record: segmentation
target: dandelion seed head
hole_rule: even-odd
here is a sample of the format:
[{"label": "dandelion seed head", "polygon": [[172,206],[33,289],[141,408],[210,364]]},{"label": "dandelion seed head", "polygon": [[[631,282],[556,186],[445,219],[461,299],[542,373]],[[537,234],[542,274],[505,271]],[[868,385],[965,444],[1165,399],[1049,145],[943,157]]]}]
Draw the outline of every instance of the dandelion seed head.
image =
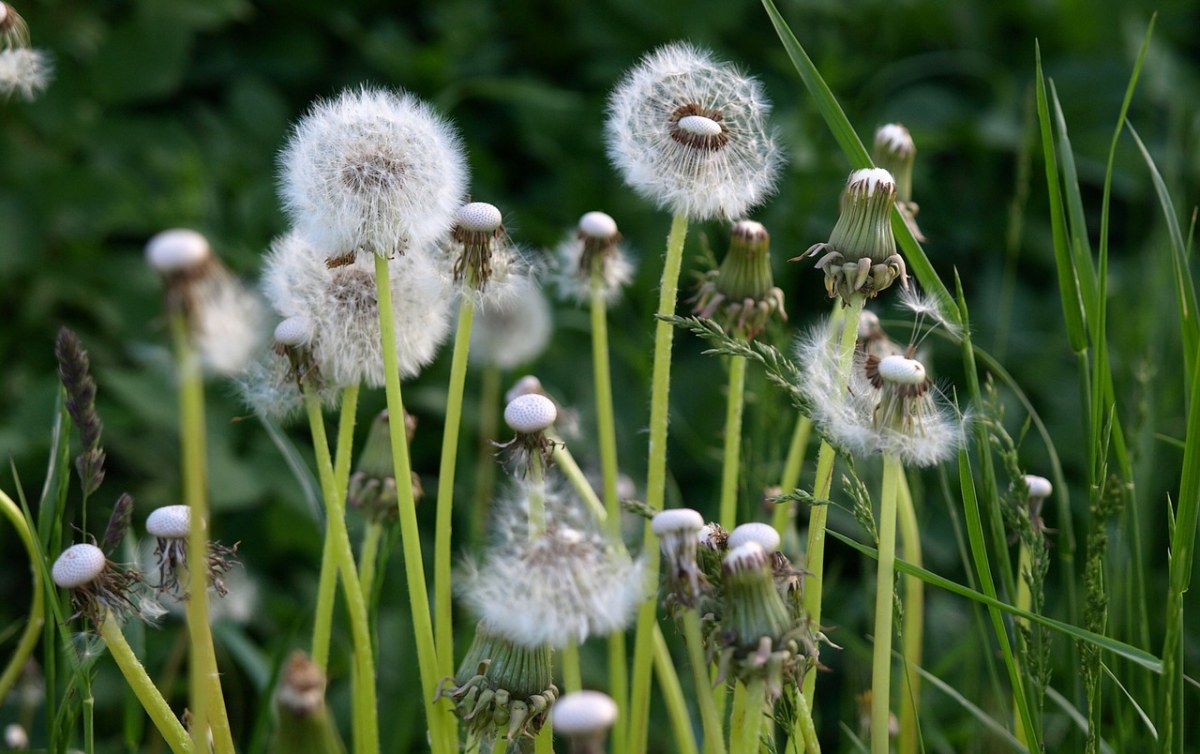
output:
[{"label": "dandelion seed head", "polygon": [[961,335],[961,328],[959,324],[948,317],[945,312],[942,303],[933,295],[923,292],[915,285],[910,285],[900,291],[899,302],[902,307],[912,312],[915,317],[918,328],[927,322],[932,326],[939,326],[952,336],[956,338]]},{"label": "dandelion seed head", "polygon": [[84,586],[98,579],[107,566],[107,558],[99,547],[86,543],[73,544],[62,552],[52,567],[51,573],[55,584],[61,588],[72,589]]},{"label": "dandelion seed head", "polygon": [[698,511],[686,508],[674,508],[661,511],[654,516],[651,521],[652,529],[655,535],[661,538],[668,535],[685,535],[694,541],[704,526],[704,519]]},{"label": "dandelion seed head", "polygon": [[615,220],[605,212],[591,211],[582,216],[576,228],[557,246],[553,277],[555,286],[562,296],[581,303],[590,300],[594,284],[598,284],[606,303],[612,303],[618,299],[623,289],[632,279],[633,265],[627,252],[620,243],[621,237]]},{"label": "dandelion seed head", "polygon": [[317,101],[296,125],[280,157],[280,195],[292,221],[326,257],[339,257],[362,250],[388,256],[426,248],[447,232],[465,191],[467,175],[462,145],[452,126],[423,102],[407,93],[365,87],[346,91],[334,99]]},{"label": "dandelion seed head", "polygon": [[186,539],[190,531],[191,511],[190,507],[186,505],[171,505],[160,507],[151,512],[146,521],[146,529],[148,534],[157,538],[170,539]]},{"label": "dandelion seed head", "polygon": [[536,281],[526,275],[517,275],[502,281],[494,279],[489,285],[489,296],[481,301],[476,311],[471,334],[471,355],[477,363],[508,370],[537,359],[548,346],[553,331],[553,322],[550,307]]},{"label": "dandelion seed head", "polygon": [[1025,483],[1029,490],[1029,494],[1030,498],[1040,499],[1044,500],[1052,495],[1053,489],[1051,482],[1044,477],[1033,475],[1025,475],[1023,478]]},{"label": "dandelion seed head", "polygon": [[300,316],[292,316],[281,321],[274,330],[274,339],[277,344],[294,347],[307,345],[311,342],[314,332],[313,323],[308,317]]},{"label": "dandelion seed head", "polygon": [[147,263],[157,272],[164,275],[183,272],[202,266],[214,257],[207,239],[196,230],[178,228],[163,231],[153,236],[147,244],[145,251]]},{"label": "dandelion seed head", "polygon": [[779,532],[771,525],[759,522],[747,522],[736,527],[729,533],[727,545],[732,551],[744,544],[753,542],[758,545],[767,553],[773,553],[779,549],[781,538]]},{"label": "dandelion seed head", "polygon": [[[26,750],[29,746],[29,737],[24,727],[18,723],[9,723],[4,730],[4,740],[6,748],[13,750]],[[0,13],[4,13],[4,5],[0,2]]]},{"label": "dandelion seed head", "polygon": [[493,233],[502,227],[502,216],[500,210],[494,205],[483,202],[472,202],[461,206],[455,214],[455,225],[463,231],[471,233]]},{"label": "dandelion seed head", "polygon": [[611,216],[606,213],[598,211],[591,211],[584,214],[581,218],[578,226],[579,232],[590,238],[601,240],[613,239],[618,233],[617,224]]},{"label": "dandelion seed head", "polygon": [[[301,413],[304,407],[303,397],[299,388],[295,372],[288,359],[268,351],[234,378],[235,392],[244,404],[258,415],[282,421],[293,419]],[[337,407],[341,392],[337,386],[323,383],[316,386],[316,397],[322,406],[328,408]]]},{"label": "dandelion seed head", "polygon": [[534,393],[520,396],[509,402],[504,411],[504,418],[507,425],[515,432],[522,434],[531,434],[543,432],[552,427],[557,417],[557,409],[555,403],[547,397]]},{"label": "dandelion seed head", "polygon": [[199,304],[193,313],[192,328],[193,343],[206,370],[219,375],[234,376],[245,370],[262,348],[267,331],[265,306],[257,295],[222,268],[220,273],[200,281],[197,286]]},{"label": "dandelion seed head", "polygon": [[610,158],[633,189],[662,208],[698,220],[741,217],[773,192],[782,157],[764,121],[771,107],[759,83],[730,65],[716,61],[710,52],[684,43],[671,43],[649,54],[627,73],[610,96],[606,136]]},{"label": "dandelion seed head", "polygon": [[881,359],[878,364],[878,375],[884,382],[896,385],[916,386],[924,384],[928,379],[924,366],[919,361],[899,355],[890,355]]},{"label": "dandelion seed head", "polygon": [[6,98],[15,94],[27,101],[32,101],[46,89],[53,77],[53,67],[50,56],[43,51],[24,47],[0,50],[0,98]]}]

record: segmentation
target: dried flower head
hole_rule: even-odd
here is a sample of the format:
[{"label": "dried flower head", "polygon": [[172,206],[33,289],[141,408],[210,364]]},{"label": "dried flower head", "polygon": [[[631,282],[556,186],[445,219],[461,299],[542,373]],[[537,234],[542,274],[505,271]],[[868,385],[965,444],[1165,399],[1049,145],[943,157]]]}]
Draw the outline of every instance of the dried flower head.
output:
[{"label": "dried flower head", "polygon": [[759,334],[774,315],[786,320],[783,291],[773,284],[769,252],[769,234],[759,222],[742,220],[734,224],[729,250],[719,269],[707,273],[695,298],[694,313],[703,318],[714,318],[726,331],[750,340]]},{"label": "dried flower head", "polygon": [[536,281],[527,275],[511,275],[505,283],[506,293],[502,296],[489,296],[480,301],[475,313],[471,335],[471,350],[472,362],[484,365],[491,365],[506,371],[534,360],[544,352],[553,334],[553,320],[550,306]]},{"label": "dried flower head", "polygon": [[704,519],[698,511],[686,508],[673,508],[656,513],[651,521],[652,532],[658,537],[662,560],[662,572],[667,584],[668,599],[673,603],[688,606],[693,605],[700,594],[703,579],[697,562],[698,536],[704,526]]},{"label": "dried flower head", "polygon": [[[186,598],[184,586],[188,565],[188,535],[191,524],[191,508],[186,505],[170,505],[157,508],[147,517],[146,524],[147,533],[156,539],[155,555],[159,571],[159,582],[156,588],[162,593],[169,593],[180,598]],[[237,562],[237,544],[228,547],[216,542],[210,542],[206,565],[208,583],[218,596],[223,597],[228,593],[224,577]]]},{"label": "dried flower head", "polygon": [[162,609],[152,599],[137,590],[143,579],[136,569],[121,567],[109,560],[100,547],[87,543],[79,543],[65,549],[52,566],[51,574],[56,586],[70,591],[71,605],[75,612],[72,617],[84,617],[97,627],[110,614],[120,621],[135,613],[149,620],[162,615]]},{"label": "dried flower head", "polygon": [[75,465],[85,496],[94,493],[103,481],[105,474],[104,466],[106,455],[101,443],[103,424],[95,409],[96,383],[90,373],[90,360],[77,335],[67,327],[59,330],[55,345],[55,355],[58,362],[58,373],[65,390],[67,411],[80,433],[82,450],[75,460]]},{"label": "dried flower head", "polygon": [[448,229],[465,189],[467,173],[461,142],[451,125],[428,106],[408,93],[366,88],[348,90],[331,100],[318,101],[298,123],[280,156],[280,195],[294,226],[312,240],[312,252],[344,262],[360,252],[390,256],[430,248]]},{"label": "dried flower head", "polygon": [[816,264],[816,268],[824,270],[826,289],[830,297],[840,296],[848,303],[856,293],[873,297],[899,279],[902,287],[907,287],[906,267],[902,257],[898,254],[891,226],[891,213],[895,200],[895,180],[888,171],[881,169],[862,169],[850,173],[842,199],[840,214],[828,242],[812,245],[800,258],[822,255]]},{"label": "dried flower head", "polygon": [[698,220],[741,217],[772,193],[782,158],[764,121],[771,107],[759,83],[730,65],[716,61],[710,52],[684,43],[671,43],[645,56],[617,85],[610,97],[606,136],[609,156],[633,189],[662,208]]},{"label": "dried flower head", "polygon": [[584,690],[568,694],[559,699],[553,708],[552,719],[555,733],[570,739],[572,754],[603,754],[605,737],[617,720],[618,710],[616,702],[603,692]]},{"label": "dried flower head", "polygon": [[[388,412],[386,408],[378,414],[373,421],[354,472],[349,479],[348,500],[350,505],[362,511],[370,520],[381,523],[393,523],[398,517],[397,498],[398,494],[394,471]],[[410,476],[414,502],[419,502],[424,494],[419,477],[415,471]],[[416,418],[405,412],[406,441],[411,442],[416,428]]]},{"label": "dried flower head", "polygon": [[604,212],[592,211],[582,216],[576,229],[556,248],[555,284],[561,295],[579,302],[589,301],[595,290],[609,303],[615,301],[632,278],[633,266],[621,244],[622,239],[614,219]]},{"label": "dried flower head", "polygon": [[912,175],[916,151],[915,144],[907,128],[896,122],[879,127],[876,131],[874,137],[873,161],[877,167],[888,170],[894,175],[897,182],[896,205],[914,237],[921,242],[926,241],[915,220],[920,207],[912,200]]},{"label": "dried flower head", "polygon": [[307,752],[311,754],[340,754],[346,751],[325,702],[326,679],[324,674],[305,652],[296,649],[283,667],[275,694],[275,702],[278,712],[277,738],[272,751],[287,752]]}]

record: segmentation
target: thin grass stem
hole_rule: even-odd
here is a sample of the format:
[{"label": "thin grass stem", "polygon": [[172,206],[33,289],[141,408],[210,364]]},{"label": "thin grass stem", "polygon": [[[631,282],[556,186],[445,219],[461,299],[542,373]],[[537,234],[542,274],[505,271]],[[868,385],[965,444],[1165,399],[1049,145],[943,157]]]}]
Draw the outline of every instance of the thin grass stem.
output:
[{"label": "thin grass stem", "polygon": [[[556,464],[578,494],[588,506],[592,514],[600,524],[606,525],[609,520],[609,510],[596,494],[594,490],[567,447],[559,441],[554,448],[552,457]],[[618,534],[616,541],[621,541]]]},{"label": "thin grass stem", "polygon": [[[812,428],[811,419],[805,415],[799,415],[791,437],[780,481],[781,492],[790,492],[796,489],[798,485]],[[777,503],[772,514],[772,526],[783,535],[794,526],[795,502]]]},{"label": "thin grass stem", "polygon": [[719,523],[727,530],[732,530],[737,522],[737,498],[740,463],[740,451],[746,368],[746,358],[732,355],[729,360],[728,390],[719,511]]}]

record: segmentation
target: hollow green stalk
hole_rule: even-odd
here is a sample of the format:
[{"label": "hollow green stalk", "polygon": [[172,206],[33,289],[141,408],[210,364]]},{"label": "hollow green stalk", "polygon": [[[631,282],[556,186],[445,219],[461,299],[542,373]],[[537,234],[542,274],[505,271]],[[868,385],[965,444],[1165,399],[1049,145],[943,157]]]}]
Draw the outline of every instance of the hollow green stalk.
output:
[{"label": "hollow green stalk", "polygon": [[[438,659],[433,634],[412,484],[397,483],[399,522],[406,575],[422,690],[422,696],[434,754],[446,754],[455,750],[456,728],[447,708],[437,706],[433,701],[440,676]],[[375,262],[376,281],[385,375],[385,386],[388,410],[391,417],[404,417],[404,410],[396,349],[390,279],[386,259],[377,256]],[[395,480],[411,480],[411,467],[403,420],[389,422]]]},{"label": "hollow green stalk", "polygon": [[469,295],[462,295],[460,302],[459,313],[451,364],[451,371],[447,392],[447,403],[437,489],[434,565],[434,623],[439,672],[442,677],[453,676],[455,671],[452,596],[451,541],[455,474],[471,332],[474,314],[474,299]]},{"label": "hollow green stalk", "polygon": [[[199,359],[189,341],[188,325],[181,312],[171,318],[179,386],[182,469],[184,500],[191,510],[191,520],[197,524],[189,527],[188,551],[195,558],[208,556],[209,516],[206,483],[206,439],[203,382]],[[189,569],[186,614],[190,637],[189,670],[190,706],[193,716],[192,740],[196,748],[207,747],[208,732],[211,727],[214,750],[219,754],[231,754],[234,750],[213,644],[208,607],[208,577],[204,568]]]},{"label": "hollow green stalk", "polygon": [[355,726],[354,744],[356,752],[371,754],[379,751],[378,724],[375,681],[375,666],[366,606],[345,521],[345,493],[339,494],[319,400],[306,386],[304,393],[305,402],[317,460],[318,474],[326,503],[326,526],[334,541],[333,557],[341,579],[349,615],[354,656],[354,690],[352,701]]},{"label": "hollow green stalk", "polygon": [[705,653],[698,614],[695,608],[687,608],[682,611],[681,620],[683,625],[685,642],[693,675],[693,680],[701,718],[705,754],[726,754],[723,738],[722,723],[713,694],[709,674],[709,663]]},{"label": "hollow green stalk", "polygon": [[45,620],[45,594],[36,564],[40,561],[33,537],[22,512],[15,502],[4,492],[0,490],[0,508],[16,530],[29,555],[33,581],[32,598],[29,615],[14,652],[0,676],[0,702],[1,704],[20,676],[28,659],[37,645]]},{"label": "hollow green stalk", "polygon": [[572,693],[582,690],[582,676],[579,645],[572,639],[562,650],[563,675],[564,693]]},{"label": "hollow green stalk", "polygon": [[728,390],[719,512],[719,524],[727,530],[732,530],[737,524],[737,497],[740,462],[741,429],[744,404],[744,391],[746,368],[746,359],[739,356],[730,356],[729,361]]},{"label": "hollow green stalk", "polygon": [[[656,512],[663,508],[665,497],[666,467],[666,448],[668,429],[671,352],[674,328],[671,324],[660,319],[655,322],[655,348],[652,374],[651,405],[646,502],[651,511]],[[649,719],[649,698],[653,649],[653,632],[656,626],[656,602],[652,595],[639,609],[635,639],[631,692],[628,753],[645,754]],[[676,309],[678,284],[688,223],[686,215],[675,215],[667,241],[666,255],[660,286],[659,317],[671,316]],[[660,556],[656,538],[648,521],[644,525],[643,554],[647,584],[657,584]]]},{"label": "hollow green stalk", "polygon": [[552,724],[548,719],[536,737],[534,750],[535,754],[553,754],[553,735]]},{"label": "hollow green stalk", "polygon": [[369,521],[364,532],[360,554],[359,571],[363,597],[366,602],[369,616],[378,559],[379,547],[384,530],[383,525],[376,521]]},{"label": "hollow green stalk", "polygon": [[[902,655],[906,677],[902,698],[900,714],[899,754],[918,754],[919,748],[918,726],[920,706],[920,675],[915,668],[921,667],[923,656],[924,596],[924,582],[916,576],[906,575],[903,579],[904,606],[902,628]],[[903,555],[906,561],[918,567],[923,567],[923,562],[918,519],[906,476],[901,472],[898,487],[898,523]]]},{"label": "hollow green stalk", "polygon": [[894,573],[896,529],[899,487],[903,471],[899,460],[885,453],[880,501],[879,535],[872,672],[870,754],[890,754],[889,727],[893,621],[894,609]]},{"label": "hollow green stalk", "polygon": [[795,719],[793,725],[793,731],[788,750],[790,754],[820,754],[820,746],[810,708],[803,694],[793,692],[794,709]]},{"label": "hollow green stalk", "polygon": [[[820,626],[823,583],[825,536],[828,509],[826,505],[816,505],[811,507],[805,565],[809,575],[805,581],[804,606],[813,626]],[[855,294],[845,309],[843,317],[843,329],[839,347],[838,377],[841,390],[848,384],[858,329],[858,321],[866,299],[862,294]],[[827,441],[822,441],[819,451],[813,495],[817,500],[827,500],[831,489],[836,451]],[[803,689],[809,708],[813,708],[813,695],[815,691],[816,673],[811,672],[805,675]]]},{"label": "hollow green stalk", "polygon": [[472,547],[482,544],[490,508],[490,500],[495,487],[496,464],[491,442],[497,438],[501,377],[500,369],[493,364],[488,364],[483,368],[478,412],[479,432],[476,468],[474,476],[476,484],[471,510],[471,529],[469,533],[469,541]]},{"label": "hollow green stalk", "polygon": [[738,683],[735,690],[733,711],[730,729],[730,747],[733,752],[754,754],[759,751],[760,738],[766,694],[764,678],[754,678],[747,684]]},{"label": "hollow green stalk", "polygon": [[653,627],[654,656],[653,660],[661,694],[667,709],[675,741],[675,751],[679,754],[699,754],[688,710],[687,702],[667,645],[660,627],[656,621]]},{"label": "hollow green stalk", "polygon": [[[101,636],[130,688],[134,693],[164,740],[175,754],[189,754],[194,751],[193,741],[151,680],[122,633],[119,622],[112,617],[110,613],[106,613],[99,626]],[[208,743],[204,742],[204,750],[208,751]]]}]

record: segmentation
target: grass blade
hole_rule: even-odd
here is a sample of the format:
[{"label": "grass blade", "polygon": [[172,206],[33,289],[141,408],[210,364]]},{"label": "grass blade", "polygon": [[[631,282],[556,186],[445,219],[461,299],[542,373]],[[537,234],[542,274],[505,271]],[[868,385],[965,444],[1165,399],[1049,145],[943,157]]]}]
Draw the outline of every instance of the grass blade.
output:
[{"label": "grass blade", "polygon": [[[1076,725],[1085,735],[1087,732],[1088,726],[1086,718],[1059,692],[1052,687],[1046,687],[1046,696],[1057,705]],[[1102,754],[1115,754],[1111,746],[1101,738],[1099,743]]]},{"label": "grass blade", "polygon": [[1158,732],[1147,714],[1142,707],[1111,670],[1107,665],[1102,663],[1101,667],[1103,671],[1113,682],[1124,695],[1134,708],[1137,714],[1155,741],[1158,741]]},{"label": "grass blade", "polygon": [[951,686],[920,666],[914,666],[915,670],[934,687],[954,700],[999,739],[1009,746],[1013,750],[1019,752],[1027,752],[1026,747],[1001,724]]},{"label": "grass blade", "polygon": [[1065,119],[1053,80],[1048,80],[1049,96],[1054,108],[1054,117],[1059,143],[1058,157],[1062,168],[1062,190],[1065,194],[1069,225],[1069,239],[1085,320],[1093,314],[1096,308],[1095,293],[1097,288],[1096,275],[1092,254],[1074,157]]}]

